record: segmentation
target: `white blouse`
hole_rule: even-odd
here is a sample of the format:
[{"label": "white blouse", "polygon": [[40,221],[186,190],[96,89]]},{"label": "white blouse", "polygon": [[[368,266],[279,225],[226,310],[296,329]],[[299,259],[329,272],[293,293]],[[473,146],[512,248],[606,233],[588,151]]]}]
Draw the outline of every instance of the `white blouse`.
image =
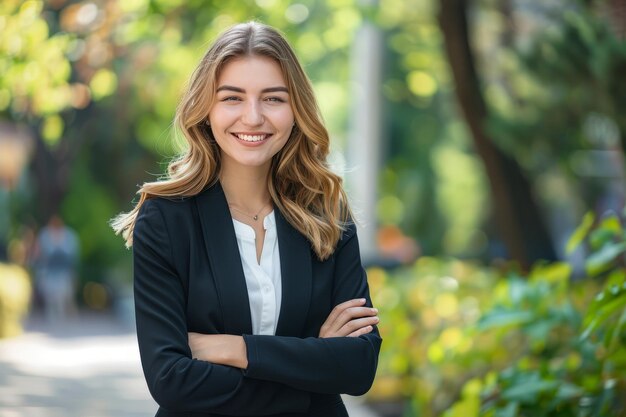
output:
[{"label": "white blouse", "polygon": [[265,237],[259,264],[257,260],[255,238],[255,233],[252,227],[235,219],[233,221],[246,282],[250,307],[253,335],[275,335],[281,304],[282,289],[279,251],[274,210],[264,218],[263,223],[265,231]]}]

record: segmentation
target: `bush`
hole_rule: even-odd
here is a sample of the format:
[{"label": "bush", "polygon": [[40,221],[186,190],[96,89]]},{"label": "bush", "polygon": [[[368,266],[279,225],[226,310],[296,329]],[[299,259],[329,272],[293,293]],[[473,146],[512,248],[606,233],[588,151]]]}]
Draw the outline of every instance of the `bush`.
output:
[{"label": "bush", "polygon": [[491,304],[491,296],[497,281],[497,271],[468,262],[451,259],[441,259],[422,257],[412,267],[396,270],[392,273],[375,268],[368,271],[372,297],[381,318],[380,330],[384,339],[376,380],[368,396],[371,402],[411,400],[422,416],[433,416],[446,409],[456,398],[465,381],[488,370],[492,359],[485,356],[479,357],[483,346],[489,343],[489,336],[476,336],[467,331],[478,321],[483,309]]},{"label": "bush", "polygon": [[17,265],[7,264],[0,263],[0,338],[15,336],[22,332],[22,320],[24,316],[28,311],[32,290],[29,275],[23,268]]},{"label": "bush", "polygon": [[[550,314],[527,323],[534,328],[544,326],[550,329],[540,339],[534,338],[528,325],[522,324],[511,329],[528,337],[530,343],[525,344],[522,353],[502,372],[489,374],[480,381],[473,382],[481,388],[470,391],[446,413],[446,417],[453,416],[539,416],[599,416],[613,417],[626,415],[626,344],[626,269],[624,265],[624,253],[626,249],[626,235],[623,228],[623,220],[611,212],[598,221],[589,213],[568,244],[568,251],[585,244],[589,254],[585,263],[585,278],[570,285],[569,279],[563,280],[558,298],[569,311],[566,315]],[[542,280],[530,280],[523,285],[531,290],[544,284]],[[470,414],[463,411],[464,403],[481,404]],[[555,298],[552,293],[538,299],[538,305],[545,305]],[[597,286],[596,296],[589,301],[590,286]],[[565,319],[558,328],[550,325],[560,318]],[[536,305],[528,305],[526,311],[537,311]],[[485,315],[485,319],[494,314],[493,310]],[[541,339],[550,341],[542,344]]]},{"label": "bush", "polygon": [[487,416],[500,417],[527,416],[626,416],[626,405],[622,395],[626,388],[626,331],[626,273],[623,256],[626,246],[622,219],[612,213],[597,220],[589,213],[568,244],[569,252],[585,245],[589,254],[586,259],[584,278],[572,280],[572,267],[566,263],[538,264],[525,277],[515,271],[481,267],[476,264],[454,260],[420,259],[413,267],[390,273],[377,269],[369,270],[373,297],[381,316],[381,330],[384,340],[377,379],[368,398],[373,402],[392,399],[405,402],[405,415],[457,417]]}]

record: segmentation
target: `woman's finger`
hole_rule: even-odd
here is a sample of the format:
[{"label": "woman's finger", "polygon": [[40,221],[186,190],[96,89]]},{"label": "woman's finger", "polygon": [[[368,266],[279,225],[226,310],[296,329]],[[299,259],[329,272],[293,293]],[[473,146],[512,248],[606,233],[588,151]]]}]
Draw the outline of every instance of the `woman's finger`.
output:
[{"label": "woman's finger", "polygon": [[352,320],[344,325],[342,328],[337,331],[338,336],[347,336],[354,332],[366,327],[371,326],[378,324],[379,320],[380,319],[376,316],[372,317],[368,317]]},{"label": "woman's finger", "polygon": [[339,328],[331,329],[326,328],[320,331],[320,337],[341,337],[348,336],[356,332],[361,329],[375,325],[379,323],[379,318],[376,314],[375,316],[360,317],[353,319],[349,321]]},{"label": "woman's finger", "polygon": [[341,330],[344,330],[343,333],[348,334],[358,329],[365,327],[369,325],[373,325],[378,324],[379,320],[378,316],[374,316],[372,317],[365,317],[352,320],[344,325]]},{"label": "woman's finger", "polygon": [[363,305],[367,301],[363,298],[359,299],[352,299],[335,306],[321,327],[320,336],[328,333],[338,329],[341,325],[337,326],[335,323],[338,318],[346,309],[357,306]]},{"label": "woman's finger", "polygon": [[335,321],[331,328],[336,330],[340,329],[348,323],[356,319],[375,316],[378,314],[378,310],[374,308],[364,307],[352,307],[343,311]]},{"label": "woman's finger", "polygon": [[[378,310],[374,308],[362,306],[366,303],[366,299],[352,299],[335,306],[320,329],[319,337],[340,337],[347,336],[361,328],[371,325],[377,324],[378,320],[377,316]],[[369,320],[360,320],[365,318]]]},{"label": "woman's finger", "polygon": [[357,337],[370,332],[373,330],[373,326],[369,325],[369,326],[364,327],[357,330],[347,335],[347,337]]},{"label": "woman's finger", "polygon": [[363,298],[358,299],[352,299],[345,302],[341,303],[334,307],[325,322],[329,327],[333,327],[334,323],[341,314],[347,309],[353,307],[362,306],[367,301]]}]

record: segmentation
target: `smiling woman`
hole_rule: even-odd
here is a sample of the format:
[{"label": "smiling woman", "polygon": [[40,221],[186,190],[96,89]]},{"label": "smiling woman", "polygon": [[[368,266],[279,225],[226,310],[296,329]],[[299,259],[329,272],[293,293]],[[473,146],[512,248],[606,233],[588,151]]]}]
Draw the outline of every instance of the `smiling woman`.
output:
[{"label": "smiling woman", "polygon": [[235,59],[225,65],[218,78],[216,100],[209,113],[209,121],[213,135],[222,152],[222,175],[229,170],[240,171],[253,166],[255,170],[265,165],[264,171],[268,171],[271,158],[281,150],[289,138],[294,124],[294,116],[289,99],[289,93],[278,64],[270,58],[257,56],[248,56]]},{"label": "smiling woman", "polygon": [[144,372],[151,394],[161,407],[158,416],[347,416],[340,394],[362,395],[373,383],[381,341],[377,328],[377,310],[372,307],[365,273],[361,264],[356,233],[340,178],[328,169],[329,138],[320,116],[311,85],[287,41],[273,28],[254,22],[233,26],[218,37],[199,64],[177,109],[176,122],[190,145],[187,151],[169,165],[167,179],[144,184],[139,191],[141,198],[134,210],[113,220],[113,227],[133,246],[135,303],[138,340]]}]

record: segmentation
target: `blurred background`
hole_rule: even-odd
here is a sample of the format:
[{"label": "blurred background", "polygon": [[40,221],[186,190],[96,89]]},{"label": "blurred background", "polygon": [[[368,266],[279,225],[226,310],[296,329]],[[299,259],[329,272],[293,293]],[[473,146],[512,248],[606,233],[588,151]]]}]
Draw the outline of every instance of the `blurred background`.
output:
[{"label": "blurred background", "polygon": [[245,0],[234,2],[211,0],[72,0],[26,1],[3,0],[0,4],[0,416],[149,416],[155,412],[140,374],[133,330],[131,254],[107,224],[114,215],[132,208],[138,185],[161,176],[168,160],[180,150],[170,126],[182,86],[214,37],[232,23],[256,19],[281,29],[292,43],[313,83],[333,144],[331,163],[343,176],[360,223],[360,240],[375,305],[380,309],[383,344],[377,378],[371,391],[355,405],[357,412],[386,417],[626,416],[626,234],[624,230],[626,122],[626,0]]}]

